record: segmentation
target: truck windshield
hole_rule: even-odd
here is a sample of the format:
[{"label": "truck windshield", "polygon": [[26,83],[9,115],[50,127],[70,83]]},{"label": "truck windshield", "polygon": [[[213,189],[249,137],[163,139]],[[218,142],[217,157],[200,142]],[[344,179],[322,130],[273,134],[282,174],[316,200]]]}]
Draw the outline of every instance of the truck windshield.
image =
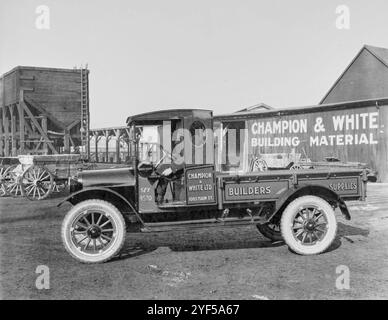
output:
[{"label": "truck windshield", "polygon": [[156,163],[160,161],[164,155],[161,138],[162,130],[162,125],[149,125],[147,126],[138,127],[139,130],[137,138],[138,144],[137,153],[137,157],[140,162],[145,162]]}]

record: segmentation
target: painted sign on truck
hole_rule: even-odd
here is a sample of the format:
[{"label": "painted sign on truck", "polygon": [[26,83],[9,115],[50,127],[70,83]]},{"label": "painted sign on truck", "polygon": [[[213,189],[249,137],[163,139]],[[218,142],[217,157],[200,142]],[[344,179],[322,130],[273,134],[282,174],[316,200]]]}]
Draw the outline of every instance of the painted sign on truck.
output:
[{"label": "painted sign on truck", "polygon": [[243,201],[241,200],[252,201],[266,199],[275,199],[283,192],[288,189],[288,181],[285,180],[276,182],[272,181],[254,182],[243,182],[239,183],[235,182],[227,183],[225,184],[224,193],[224,202],[232,201]]},{"label": "painted sign on truck", "polygon": [[187,204],[206,204],[215,203],[216,200],[215,195],[215,180],[213,166],[202,167],[189,169],[186,170],[187,192]]}]

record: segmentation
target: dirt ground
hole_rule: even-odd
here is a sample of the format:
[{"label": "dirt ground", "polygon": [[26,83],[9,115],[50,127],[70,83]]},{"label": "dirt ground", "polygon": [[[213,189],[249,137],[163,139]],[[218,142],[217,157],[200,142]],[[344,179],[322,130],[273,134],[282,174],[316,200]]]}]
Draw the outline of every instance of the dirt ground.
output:
[{"label": "dirt ground", "polygon": [[[110,262],[97,265],[86,265],[73,260],[66,252],[61,242],[60,227],[62,219],[69,206],[55,207],[61,198],[32,202],[24,199],[0,198],[0,295],[2,299],[388,299],[388,184],[369,184],[368,189],[368,199],[366,203],[348,203],[353,219],[346,222],[338,213],[339,231],[336,241],[327,253],[316,256],[302,256],[291,253],[283,243],[274,244],[262,237],[254,226],[243,227],[198,229],[187,231],[146,234],[138,233],[128,234],[122,256]],[[47,265],[50,271],[50,290],[38,290],[35,285],[37,276],[36,269],[38,265]],[[346,265],[350,271],[350,288],[342,290],[336,289],[336,267]]]}]

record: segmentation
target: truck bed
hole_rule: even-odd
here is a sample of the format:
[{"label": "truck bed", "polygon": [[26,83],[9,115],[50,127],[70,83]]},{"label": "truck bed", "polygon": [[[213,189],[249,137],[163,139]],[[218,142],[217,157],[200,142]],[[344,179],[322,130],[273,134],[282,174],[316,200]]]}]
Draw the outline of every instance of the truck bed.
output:
[{"label": "truck bed", "polygon": [[305,169],[293,171],[287,170],[281,170],[261,172],[254,172],[241,175],[217,174],[218,183],[223,191],[219,193],[220,199],[223,203],[234,203],[244,201],[269,200],[275,200],[281,196],[286,190],[312,186],[323,187],[334,192],[344,200],[363,200],[366,196],[366,174],[364,170],[360,169],[338,168],[321,168],[317,169]]}]

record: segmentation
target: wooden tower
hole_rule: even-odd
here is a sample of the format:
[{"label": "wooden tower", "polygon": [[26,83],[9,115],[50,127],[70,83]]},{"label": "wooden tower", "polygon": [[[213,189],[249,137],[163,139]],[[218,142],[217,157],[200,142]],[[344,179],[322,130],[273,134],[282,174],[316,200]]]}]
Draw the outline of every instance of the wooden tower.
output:
[{"label": "wooden tower", "polygon": [[88,69],[63,69],[28,67],[19,66],[4,74],[0,80],[0,156],[15,156],[21,154],[51,154],[77,152],[85,153],[85,157],[89,155],[89,144],[88,140],[89,130],[89,96]]}]

